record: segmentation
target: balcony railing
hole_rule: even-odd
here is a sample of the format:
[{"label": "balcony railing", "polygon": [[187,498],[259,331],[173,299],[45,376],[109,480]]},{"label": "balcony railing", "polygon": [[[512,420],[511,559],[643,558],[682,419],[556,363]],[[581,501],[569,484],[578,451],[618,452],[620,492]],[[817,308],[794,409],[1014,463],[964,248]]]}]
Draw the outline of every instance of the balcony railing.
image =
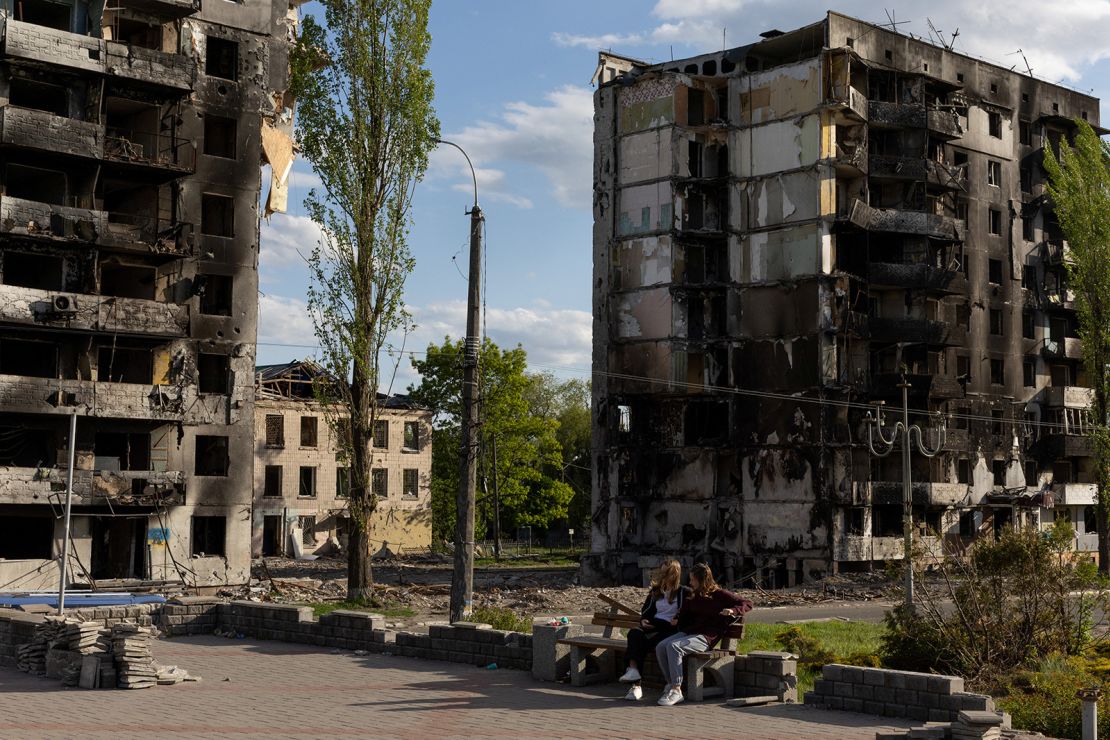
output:
[{"label": "balcony railing", "polygon": [[964,226],[962,222],[954,218],[937,214],[889,208],[875,208],[856,198],[852,204],[849,218],[850,222],[863,229],[880,232],[914,234],[946,241],[962,241],[964,237]]},{"label": "balcony railing", "polygon": [[109,41],[106,44],[106,71],[111,75],[143,83],[150,86],[174,89],[184,92],[192,90],[196,75],[196,63],[192,58],[181,54],[161,51],[138,46]]},{"label": "balcony railing", "polygon": [[967,284],[962,272],[944,269],[922,263],[912,264],[877,262],[872,262],[869,267],[869,283],[874,286],[885,286],[950,293],[961,293],[966,291]]},{"label": "balcony railing", "polygon": [[45,111],[8,105],[0,107],[0,141],[5,145],[52,152],[93,159],[101,158],[104,148],[104,137],[102,128],[99,124],[56,115]]},{"label": "balcony railing", "polygon": [[1044,403],[1051,408],[1067,408],[1090,409],[1094,398],[1094,389],[1080,386],[1051,386],[1044,389]]},{"label": "balcony railing", "polygon": [[949,138],[960,138],[964,133],[957,114],[953,111],[926,108],[919,104],[905,104],[871,100],[869,104],[868,117],[869,123],[875,126],[897,128],[928,128],[931,132]]},{"label": "balcony railing", "polygon": [[1056,505],[1076,506],[1085,505],[1094,505],[1097,501],[1097,485],[1093,483],[1059,483],[1052,485],[1053,498]]},{"label": "balcony railing", "polygon": [[1082,359],[1083,355],[1082,340],[1076,337],[1066,337],[1062,339],[1046,339],[1043,348],[1043,355],[1049,359],[1072,359],[1077,360]]},{"label": "balcony railing", "polygon": [[35,327],[62,327],[73,330],[103,331],[123,334],[180,337],[187,336],[189,325],[189,308],[183,305],[140,299],[68,293],[4,285],[0,287],[0,322]]},{"label": "balcony railing", "polygon": [[195,172],[196,158],[196,148],[191,140],[168,135],[121,129],[108,127],[104,150],[106,160],[142,165],[169,171],[173,174],[185,174]]},{"label": "balcony railing", "polygon": [[924,181],[931,185],[954,190],[966,190],[967,175],[966,168],[919,157],[909,157],[871,154],[868,158],[869,176],[875,178],[914,181]]},{"label": "balcony railing", "polygon": [[870,317],[868,321],[870,339],[874,341],[921,343],[938,346],[954,346],[966,343],[967,331],[964,327],[948,322],[929,319],[905,318],[888,318]]}]

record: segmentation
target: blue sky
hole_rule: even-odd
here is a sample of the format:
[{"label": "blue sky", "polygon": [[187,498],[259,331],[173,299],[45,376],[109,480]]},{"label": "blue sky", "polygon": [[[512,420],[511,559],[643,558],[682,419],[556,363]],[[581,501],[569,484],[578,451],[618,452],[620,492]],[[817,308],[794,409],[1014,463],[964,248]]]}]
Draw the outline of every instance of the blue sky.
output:
[{"label": "blue sky", "polygon": [[[723,28],[729,47],[750,42],[767,28],[789,29],[821,19],[828,5],[804,0],[787,3],[758,0],[634,0],[537,2],[517,0],[437,0],[431,14],[432,49],[428,62],[436,81],[436,105],[444,137],[463,145],[479,169],[479,198],[487,219],[487,333],[502,346],[523,345],[535,367],[576,375],[589,367],[591,293],[592,75],[599,47],[650,60],[687,56],[720,47]],[[933,0],[927,15],[947,37],[958,28],[957,50],[1008,65],[1021,62],[1016,50],[1022,48],[1037,76],[1106,97],[1110,90],[1110,0],[1052,3],[1030,0],[967,2]],[[418,325],[406,348],[423,350],[429,342],[463,333],[470,177],[460,153],[441,146],[416,197],[411,247],[417,263],[405,293]],[[288,215],[275,215],[261,227],[259,362],[269,364],[312,355],[314,340],[303,302],[308,278],[299,254],[310,251],[317,235],[300,204],[314,180],[309,163],[299,160],[293,169]],[[927,37],[928,25],[919,3],[887,2],[880,6],[858,0],[848,0],[835,9],[867,20],[886,21],[885,7],[895,13],[903,31]],[[413,378],[405,361],[395,391]]]}]

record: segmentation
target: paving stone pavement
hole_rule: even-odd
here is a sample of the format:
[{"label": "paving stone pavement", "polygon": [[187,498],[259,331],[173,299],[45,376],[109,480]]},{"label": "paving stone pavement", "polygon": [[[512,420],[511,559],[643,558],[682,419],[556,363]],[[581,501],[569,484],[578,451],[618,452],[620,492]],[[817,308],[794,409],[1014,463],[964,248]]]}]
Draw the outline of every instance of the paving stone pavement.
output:
[{"label": "paving stone pavement", "polygon": [[644,703],[625,702],[618,684],[578,689],[566,685],[536,682],[524,671],[483,669],[456,664],[379,655],[357,656],[353,652],[268,641],[191,637],[156,641],[153,648],[158,662],[179,665],[203,681],[141,690],[94,691],[60,687],[59,682],[25,674],[13,668],[0,668],[0,738],[119,738],[160,736],[178,738],[295,738],[318,737],[432,738],[676,737],[768,739],[821,738],[874,738],[877,731],[910,725],[863,715],[793,706],[733,709],[717,701],[666,708],[655,706],[656,692],[649,691]]}]

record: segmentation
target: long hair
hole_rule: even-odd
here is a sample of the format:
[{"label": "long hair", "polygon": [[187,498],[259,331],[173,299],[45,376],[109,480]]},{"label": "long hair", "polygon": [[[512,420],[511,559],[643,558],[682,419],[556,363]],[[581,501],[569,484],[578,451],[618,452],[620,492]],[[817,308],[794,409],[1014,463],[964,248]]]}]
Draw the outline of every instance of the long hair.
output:
[{"label": "long hair", "polygon": [[654,572],[650,585],[652,595],[656,598],[667,596],[668,602],[673,603],[677,596],[681,578],[681,566],[678,561],[672,559],[661,564]]},{"label": "long hair", "polygon": [[721,588],[716,582],[708,563],[695,563],[691,570],[691,576],[697,580],[698,586],[694,593],[699,596],[706,596]]}]

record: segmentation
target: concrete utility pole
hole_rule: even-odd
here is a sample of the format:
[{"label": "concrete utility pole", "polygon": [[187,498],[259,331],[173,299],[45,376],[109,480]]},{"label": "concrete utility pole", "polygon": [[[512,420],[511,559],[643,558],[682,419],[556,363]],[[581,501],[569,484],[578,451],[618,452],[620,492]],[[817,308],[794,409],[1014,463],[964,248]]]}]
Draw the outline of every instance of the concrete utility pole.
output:
[{"label": "concrete utility pole", "polygon": [[474,202],[469,212],[471,224],[466,335],[464,341],[462,400],[463,406],[460,428],[459,482],[457,501],[454,565],[450,598],[450,622],[464,621],[472,612],[475,526],[474,519],[477,477],[479,377],[479,355],[481,338],[481,243],[483,216],[478,204],[476,176],[472,163],[463,149],[452,142],[437,139],[437,143],[453,146],[462,153],[470,167],[474,186]]},{"label": "concrete utility pole", "polygon": [[[927,457],[934,457],[944,447],[946,430],[943,420],[939,430],[939,441],[937,447],[931,450],[925,446],[921,427],[909,424],[908,391],[912,387],[903,374],[902,381],[898,386],[902,391],[902,419],[895,424],[891,437],[887,439],[883,433],[883,415],[881,402],[876,408],[876,415],[873,419],[870,411],[867,415],[868,431],[868,443],[871,453],[877,456],[884,457],[892,452],[899,437],[901,438],[903,477],[903,524],[905,579],[905,605],[911,612],[915,609],[912,555],[913,534],[911,468],[911,445],[915,442],[920,452]],[[873,431],[879,438],[883,451],[877,450],[873,442],[872,435]]]},{"label": "concrete utility pole", "polygon": [[59,616],[64,614],[64,605],[68,576],[68,561],[70,545],[71,514],[73,490],[73,480],[75,461],[75,448],[77,415],[76,410],[71,414],[69,434],[67,478],[66,497],[64,516],[63,539],[62,552],[60,562],[60,580],[57,612]]}]

